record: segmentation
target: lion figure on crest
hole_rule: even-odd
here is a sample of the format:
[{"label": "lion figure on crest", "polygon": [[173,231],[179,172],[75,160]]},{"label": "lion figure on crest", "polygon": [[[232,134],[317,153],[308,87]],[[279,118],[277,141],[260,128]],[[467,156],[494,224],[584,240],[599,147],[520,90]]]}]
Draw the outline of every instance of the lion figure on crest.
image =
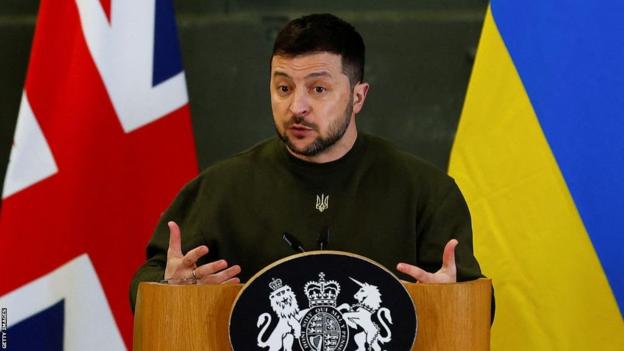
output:
[{"label": "lion figure on crest", "polygon": [[[357,346],[357,351],[382,351],[381,344],[391,341],[391,332],[387,323],[392,324],[392,320],[390,310],[384,307],[380,308],[382,300],[381,295],[377,286],[360,282],[352,278],[349,278],[361,287],[354,296],[358,303],[354,305],[342,304],[338,308],[349,327],[355,329],[361,327],[362,331],[354,335],[354,340]],[[374,313],[382,325],[385,336],[382,336],[380,327],[372,319]]]},{"label": "lion figure on crest", "polygon": [[288,285],[281,286],[281,279],[275,279],[269,284],[274,290],[269,296],[271,307],[278,317],[278,322],[268,338],[263,341],[267,329],[271,323],[272,319],[270,313],[263,313],[258,317],[257,324],[258,328],[262,327],[257,337],[257,345],[262,348],[269,347],[269,351],[278,351],[283,349],[285,351],[292,351],[294,339],[298,339],[301,335],[301,328],[300,319],[306,310],[300,312],[297,302],[295,294]]}]

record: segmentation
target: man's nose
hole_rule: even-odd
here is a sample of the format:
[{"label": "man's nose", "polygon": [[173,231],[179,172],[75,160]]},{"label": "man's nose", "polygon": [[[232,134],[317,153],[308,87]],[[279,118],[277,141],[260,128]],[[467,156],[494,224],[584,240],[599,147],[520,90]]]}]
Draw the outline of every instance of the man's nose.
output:
[{"label": "man's nose", "polygon": [[305,116],[310,113],[311,107],[309,103],[307,94],[304,89],[296,89],[292,96],[292,100],[290,106],[290,111],[293,115],[298,116]]}]

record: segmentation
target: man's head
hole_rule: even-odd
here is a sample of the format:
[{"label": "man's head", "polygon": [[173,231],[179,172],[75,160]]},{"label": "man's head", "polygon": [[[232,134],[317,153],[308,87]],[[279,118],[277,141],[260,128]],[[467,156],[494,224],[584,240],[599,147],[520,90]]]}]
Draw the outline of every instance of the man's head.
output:
[{"label": "man's head", "polygon": [[368,84],[363,82],[364,46],[362,38],[351,25],[332,15],[325,14],[301,17],[290,22],[278,34],[274,47],[271,63],[271,101],[276,130],[280,137],[295,156],[314,162],[327,162],[342,157],[352,146],[357,136],[354,117],[361,109],[368,90]]},{"label": "man's head", "polygon": [[343,71],[349,78],[351,86],[363,81],[365,58],[365,46],[361,36],[352,25],[331,14],[313,14],[295,19],[290,22],[279,32],[274,44],[272,56],[293,57],[317,52],[328,52],[341,56]]}]

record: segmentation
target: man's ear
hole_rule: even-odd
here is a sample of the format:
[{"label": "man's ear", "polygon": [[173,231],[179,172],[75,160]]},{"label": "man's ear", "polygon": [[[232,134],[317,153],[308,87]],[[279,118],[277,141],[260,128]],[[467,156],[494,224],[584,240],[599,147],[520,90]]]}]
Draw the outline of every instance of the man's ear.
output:
[{"label": "man's ear", "polygon": [[369,88],[369,84],[365,82],[363,82],[356,84],[354,88],[353,99],[353,110],[355,114],[359,113],[363,107]]}]

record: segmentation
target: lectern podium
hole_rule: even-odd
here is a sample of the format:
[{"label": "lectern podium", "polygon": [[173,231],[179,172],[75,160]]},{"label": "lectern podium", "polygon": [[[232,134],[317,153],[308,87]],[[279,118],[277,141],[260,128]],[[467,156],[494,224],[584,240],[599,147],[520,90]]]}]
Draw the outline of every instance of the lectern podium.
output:
[{"label": "lectern podium", "polygon": [[[221,351],[230,350],[228,327],[229,313],[242,285],[172,285],[153,283],[141,283],[138,291],[134,324],[134,351],[169,350],[190,350]],[[413,350],[462,350],[481,351],[489,350],[490,331],[491,287],[491,279],[479,279],[474,281],[450,284],[434,284],[404,283],[416,306],[418,317],[418,332]]]}]

